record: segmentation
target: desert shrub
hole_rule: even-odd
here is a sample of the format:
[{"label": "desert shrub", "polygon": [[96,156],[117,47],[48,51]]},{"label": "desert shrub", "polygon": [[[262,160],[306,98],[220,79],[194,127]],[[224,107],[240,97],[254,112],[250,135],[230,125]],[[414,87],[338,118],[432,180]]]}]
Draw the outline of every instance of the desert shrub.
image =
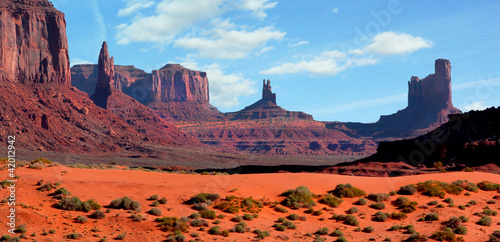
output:
[{"label": "desert shrub", "polygon": [[151,206],[156,207],[157,207],[161,204],[157,201],[153,201],[153,204],[152,202]]},{"label": "desert shrub", "polygon": [[404,227],[400,225],[394,225],[388,230],[391,231],[398,231]]},{"label": "desert shrub", "polygon": [[380,210],[385,209],[385,203],[381,202],[376,202],[378,203],[372,203],[370,207],[376,209]]},{"label": "desert shrub", "polygon": [[209,193],[200,193],[190,198],[186,203],[190,204],[205,203],[210,202],[208,201],[213,202],[219,199],[221,197],[217,194]]},{"label": "desert shrub", "polygon": [[268,231],[264,231],[256,230],[253,232],[256,234],[256,238],[257,240],[264,239],[269,236],[270,236],[270,233]]},{"label": "desert shrub", "polygon": [[121,233],[123,234],[119,234],[115,239],[116,240],[124,240],[126,236],[126,233]]},{"label": "desert shrub", "polygon": [[92,210],[92,206],[88,203],[87,202],[85,203],[81,201],[78,197],[68,197],[64,198],[60,201],[56,203],[55,207],[60,209],[74,211],[81,211],[88,212]]},{"label": "desert shrub", "polygon": [[356,207],[351,207],[350,209],[345,212],[348,214],[353,214],[359,212],[359,209]]},{"label": "desert shrub", "polygon": [[359,223],[356,217],[352,215],[347,215],[345,218],[344,223],[348,225],[354,226],[358,226],[359,224]]},{"label": "desert shrub", "polygon": [[495,211],[488,209],[484,209],[483,212],[484,215],[492,216],[496,216],[497,215],[497,211]]},{"label": "desert shrub", "polygon": [[464,205],[460,205],[457,207],[461,210],[465,210],[466,208],[466,206]]},{"label": "desert shrub", "polygon": [[390,199],[390,198],[389,194],[384,193],[380,193],[374,194],[376,193],[372,193],[368,195],[368,199],[379,203],[385,201],[389,201]]},{"label": "desert shrub", "polygon": [[487,191],[491,191],[500,190],[500,184],[495,183],[488,181],[484,181],[477,184],[477,186],[482,190]]},{"label": "desert shrub", "polygon": [[337,197],[331,196],[333,195],[328,194],[320,199],[319,202],[323,204],[327,205],[331,207],[338,207],[343,201],[343,200]]},{"label": "desert shrub", "polygon": [[464,223],[469,221],[470,220],[466,217],[462,215],[458,217],[460,218],[459,219],[463,222],[464,222]]},{"label": "desert shrub", "polygon": [[284,226],[289,229],[296,229],[297,227],[294,223],[288,220],[285,220],[283,223]]},{"label": "desert shrub", "polygon": [[459,186],[468,191],[475,192],[480,188],[475,184],[466,180],[458,180],[451,183],[454,185],[455,185]]},{"label": "desert shrub", "polygon": [[254,216],[250,214],[244,214],[243,217],[244,220],[250,221],[254,219]]},{"label": "desert shrub", "polygon": [[382,222],[386,221],[389,217],[390,215],[387,213],[383,213],[385,212],[378,211],[378,212],[374,214],[373,220],[376,221]]},{"label": "desert shrub", "polygon": [[101,210],[97,210],[93,212],[90,216],[91,218],[98,219],[102,219],[106,217],[104,213],[105,212],[99,211]]},{"label": "desert shrub", "polygon": [[403,195],[413,195],[413,194],[417,193],[417,189],[412,185],[404,185],[406,186],[401,186],[397,193]]},{"label": "desert shrub", "polygon": [[416,201],[410,201],[405,203],[404,203],[399,206],[398,208],[404,213],[410,213],[416,211],[418,204]]},{"label": "desert shrub", "polygon": [[435,213],[429,213],[428,215],[427,213],[423,219],[425,221],[434,221],[439,220],[439,215]]},{"label": "desert shrub", "polygon": [[438,231],[431,235],[431,238],[436,240],[443,241],[455,241],[455,234],[452,230],[451,228],[446,228],[442,231]]},{"label": "desert shrub", "polygon": [[329,229],[326,227],[324,227],[316,231],[316,234],[321,235],[327,235],[329,233]]},{"label": "desert shrub", "polygon": [[152,208],[146,212],[148,213],[148,214],[156,216],[161,216],[162,212],[160,209],[156,208]]},{"label": "desert shrub", "polygon": [[356,203],[356,204],[361,205],[365,205],[369,202],[364,198],[360,198]]},{"label": "desert shrub", "polygon": [[144,220],[146,220],[146,218],[139,214],[140,215],[136,215],[134,214],[129,217],[134,221],[141,222]]},{"label": "desert shrub", "polygon": [[437,205],[438,203],[438,201],[431,201],[426,204],[430,205]]},{"label": "desert shrub", "polygon": [[500,242],[500,230],[496,230],[489,236],[490,238],[489,242]]},{"label": "desert shrub", "polygon": [[443,200],[445,203],[453,203],[454,202],[453,199],[449,198],[447,198]]},{"label": "desert shrub", "polygon": [[466,205],[468,207],[475,205],[477,205],[477,201],[473,200],[469,201]]},{"label": "desert shrub", "polygon": [[289,211],[285,208],[280,206],[276,206],[274,209],[275,211],[283,213],[287,213]]},{"label": "desert shrub", "polygon": [[159,229],[165,232],[173,232],[177,231],[184,232],[188,232],[189,227],[186,222],[183,221],[175,217],[165,217],[161,218],[156,218],[154,221],[160,223],[156,226],[161,228]]},{"label": "desert shrub", "polygon": [[466,172],[474,172],[474,170],[470,167],[465,167],[463,171]]},{"label": "desert shrub", "polygon": [[396,198],[397,199],[392,202],[394,205],[395,206],[399,207],[400,206],[405,203],[408,203],[410,201],[407,197],[401,196],[400,196]]},{"label": "desert shrub", "polygon": [[403,212],[404,213],[397,213],[393,212],[391,215],[391,219],[398,220],[405,220],[403,219],[407,218],[407,214]]},{"label": "desert shrub", "polygon": [[329,235],[334,236],[338,237],[343,236],[343,232],[339,230],[336,230],[334,231]]},{"label": "desert shrub", "polygon": [[77,216],[75,220],[76,220],[77,223],[85,223],[87,222],[87,218],[79,215],[80,216]]},{"label": "desert shrub", "polygon": [[370,233],[374,232],[375,229],[371,226],[367,226],[369,227],[365,227],[363,230],[363,232]]},{"label": "desert shrub", "polygon": [[299,219],[299,215],[295,214],[290,214],[288,217],[288,219],[293,220],[295,220]]},{"label": "desert shrub", "polygon": [[208,222],[203,219],[194,219],[190,221],[190,225],[194,227],[199,227],[206,226],[204,227],[208,226]]},{"label": "desert shrub", "polygon": [[335,196],[342,198],[343,197],[349,197],[349,198],[365,196],[366,194],[364,191],[358,188],[354,187],[350,184],[338,184],[334,190],[329,192]]},{"label": "desert shrub", "polygon": [[496,204],[497,202],[498,201],[492,199],[488,201],[487,200],[487,204]]},{"label": "desert shrub", "polygon": [[242,221],[243,219],[244,218],[240,216],[236,216],[232,218],[231,221],[235,222],[239,222],[238,223]]},{"label": "desert shrub", "polygon": [[467,234],[467,228],[461,225],[459,226],[455,229],[452,231],[456,234],[463,235]]},{"label": "desert shrub", "polygon": [[204,218],[211,219],[215,219],[216,217],[215,211],[206,209],[205,210],[201,210],[200,213],[201,217]]},{"label": "desert shrub", "polygon": [[122,197],[124,198],[119,198],[114,200],[110,203],[110,207],[115,209],[119,209],[132,210],[138,212],[140,212],[141,211],[140,204],[138,201],[134,201],[131,199],[127,197]]},{"label": "desert shrub", "polygon": [[64,187],[58,189],[49,195],[54,196],[59,195],[64,196],[70,196],[72,195],[71,192]]},{"label": "desert shrub", "polygon": [[278,231],[284,231],[286,230],[286,226],[285,226],[281,224],[274,224],[275,229]]},{"label": "desert shrub", "polygon": [[195,210],[199,211],[204,210],[206,210],[208,206],[208,204],[206,203],[198,203],[194,204],[192,208]]},{"label": "desert shrub", "polygon": [[337,222],[342,221],[344,221],[346,217],[346,215],[338,214],[336,214],[332,216],[332,219],[336,220]]},{"label": "desert shrub", "polygon": [[492,222],[492,219],[490,217],[486,216],[482,216],[482,217],[477,223],[477,224],[485,226],[490,226]]},{"label": "desert shrub", "polygon": [[318,216],[323,214],[321,210],[316,210],[312,212],[313,217],[314,216]]},{"label": "desert shrub", "polygon": [[406,239],[403,241],[410,242],[414,242],[427,241],[427,237],[424,235],[419,234],[421,233],[416,232],[414,233],[413,233]]},{"label": "desert shrub", "polygon": [[397,195],[397,192],[396,191],[392,191],[388,194],[391,196],[393,196]]},{"label": "desert shrub", "polygon": [[296,208],[307,207],[311,207],[316,205],[315,201],[313,200],[314,194],[311,193],[307,187],[303,186],[300,186],[293,190],[289,190],[281,194],[281,195],[286,197],[282,202],[283,205],[289,207]]},{"label": "desert shrub", "polygon": [[336,242],[348,242],[348,241],[345,237],[341,236],[342,237],[336,238],[338,239],[334,241]]},{"label": "desert shrub", "polygon": [[150,200],[159,200],[159,196],[155,194],[156,195],[152,195],[147,199]]},{"label": "desert shrub", "polygon": [[218,226],[214,226],[210,228],[208,232],[210,234],[215,235],[219,235],[221,234],[220,227]]},{"label": "desert shrub", "polygon": [[65,238],[70,239],[80,239],[78,238],[83,237],[83,235],[79,233],[72,233],[65,236],[67,237]]},{"label": "desert shrub", "polygon": [[164,197],[159,200],[157,201],[161,204],[167,204],[167,199]]},{"label": "desert shrub", "polygon": [[192,219],[197,219],[201,217],[202,216],[198,213],[193,213],[188,217]]},{"label": "desert shrub", "polygon": [[307,219],[308,218],[304,216],[300,216],[299,219],[301,221],[306,221]]}]

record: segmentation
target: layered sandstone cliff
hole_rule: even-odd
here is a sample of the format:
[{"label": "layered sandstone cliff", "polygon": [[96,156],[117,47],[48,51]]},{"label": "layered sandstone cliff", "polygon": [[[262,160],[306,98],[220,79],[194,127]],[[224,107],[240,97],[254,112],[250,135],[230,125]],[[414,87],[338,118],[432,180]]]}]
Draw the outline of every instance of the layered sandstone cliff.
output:
[{"label": "layered sandstone cliff", "polygon": [[55,83],[67,85],[71,84],[70,68],[68,50],[68,44],[66,34],[66,25],[64,14],[55,9],[49,1],[43,0],[9,0],[0,2],[0,79],[14,82],[27,83]]}]

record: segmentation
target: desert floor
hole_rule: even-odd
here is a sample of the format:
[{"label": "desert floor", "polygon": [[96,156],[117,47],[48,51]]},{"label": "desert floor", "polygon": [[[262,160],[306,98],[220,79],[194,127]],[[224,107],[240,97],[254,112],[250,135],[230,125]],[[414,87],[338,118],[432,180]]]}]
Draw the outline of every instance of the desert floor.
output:
[{"label": "desert floor", "polygon": [[[25,236],[31,241],[70,241],[66,236],[72,233],[81,233],[80,241],[100,241],[105,235],[108,241],[113,241],[121,234],[126,234],[124,241],[165,241],[171,232],[163,232],[157,227],[158,223],[153,221],[158,217],[146,213],[151,207],[152,201],[147,199],[153,194],[167,198],[168,202],[157,207],[162,211],[161,217],[187,217],[196,212],[191,205],[183,204],[194,195],[203,192],[219,194],[221,198],[231,195],[271,202],[284,200],[280,194],[289,189],[294,189],[299,186],[307,186],[313,194],[325,194],[340,184],[348,183],[363,190],[367,193],[387,193],[398,190],[401,186],[429,180],[448,182],[459,180],[467,180],[474,183],[485,181],[500,183],[500,175],[478,172],[459,172],[386,178],[360,177],[325,174],[287,173],[248,175],[196,175],[164,173],[136,170],[108,169],[80,169],[61,166],[54,166],[41,169],[19,168],[15,172],[19,177],[16,185],[17,207],[17,225],[25,225],[26,229]],[[482,213],[487,205],[492,211],[498,211],[500,207],[499,191],[478,191],[465,196],[466,190],[459,195],[446,194],[446,198],[453,198],[455,206],[450,208],[443,198],[426,196],[420,193],[406,196],[412,201],[418,202],[418,208],[401,221],[390,219],[384,222],[372,221],[373,216],[378,210],[370,207],[371,201],[364,205],[354,205],[359,198],[343,198],[343,203],[335,209],[319,203],[312,208],[322,211],[321,215],[305,214],[305,208],[295,209],[287,208],[288,212],[282,213],[275,210],[271,204],[264,205],[257,218],[245,222],[250,231],[258,230],[269,231],[270,236],[264,239],[269,241],[313,241],[318,237],[335,242],[336,236],[314,234],[319,228],[327,227],[330,233],[336,230],[341,230],[348,241],[382,241],[389,237],[393,241],[401,241],[409,237],[404,229],[397,231],[387,231],[393,225],[413,225],[416,231],[428,237],[443,227],[442,223],[446,221],[452,216],[458,217],[463,215],[470,220],[463,224],[469,231],[464,235],[457,235],[468,241],[487,241],[490,234],[499,229],[500,215],[492,216],[492,226],[483,226],[476,224],[482,216],[473,213]],[[112,200],[126,196],[141,203],[141,214],[147,219],[139,223],[129,217],[133,214],[123,209],[111,209],[104,219],[89,219],[91,212],[67,211],[53,207],[58,201],[46,192],[39,191],[37,183],[42,180],[41,184],[52,183],[60,183],[59,187],[65,187],[75,196],[83,200],[94,199],[102,206],[108,205]],[[186,240],[219,241],[256,241],[255,234],[251,232],[241,233],[231,232],[228,237],[207,234],[211,226],[220,226],[221,230],[234,228],[237,223],[230,220],[237,215],[228,213],[210,207],[217,215],[224,214],[225,218],[207,219],[209,226],[202,231],[197,227],[190,227],[188,232],[184,233]],[[333,214],[345,214],[350,207],[357,207],[360,212],[353,214],[358,220],[360,229],[371,226],[375,229],[372,233],[357,231],[358,226],[350,226],[332,219]],[[276,230],[273,226],[281,216],[286,218],[290,213],[305,217],[306,221],[298,220],[291,221],[296,225],[296,229]],[[428,213],[439,213],[439,220],[431,222],[416,221]],[[0,204],[0,221],[6,221],[8,206],[5,202]],[[388,213],[397,212],[397,207],[386,201],[387,207],[380,211]],[[457,207],[466,204],[473,199],[478,203],[462,210]],[[89,218],[87,223],[78,223],[74,220],[79,215]],[[2,222],[0,235],[8,235],[6,223]],[[7,198],[9,191],[4,188],[0,193],[0,198]],[[435,205],[426,205],[430,200],[446,206],[440,208]],[[8,177],[8,170],[2,170],[0,176]],[[399,195],[389,197],[393,202]],[[198,238],[193,238],[194,233],[198,234]]]}]

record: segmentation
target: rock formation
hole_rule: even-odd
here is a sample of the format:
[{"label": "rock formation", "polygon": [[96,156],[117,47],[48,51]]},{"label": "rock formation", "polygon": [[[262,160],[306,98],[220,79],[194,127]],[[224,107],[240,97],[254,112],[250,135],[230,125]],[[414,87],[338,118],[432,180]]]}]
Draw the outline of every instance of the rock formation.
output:
[{"label": "rock formation", "polygon": [[408,83],[409,88],[408,99],[408,107],[394,114],[382,116],[376,123],[369,124],[355,123],[331,123],[326,126],[333,128],[337,128],[340,126],[344,126],[365,137],[372,137],[377,139],[410,137],[411,138],[425,133],[448,121],[448,115],[461,113],[461,111],[453,106],[451,99],[451,65],[449,60],[443,59],[439,59],[435,61],[435,73],[429,75],[425,78],[421,80],[417,77],[413,76]]},{"label": "rock formation", "polygon": [[109,56],[108,47],[106,42],[104,42],[101,49],[98,61],[98,66],[97,83],[95,89],[95,93],[91,97],[95,104],[100,107],[106,109],[109,96],[111,95],[113,91],[116,91],[114,78],[115,80],[114,63],[114,58]]},{"label": "rock formation", "polygon": [[[132,66],[115,66],[115,87],[145,105],[149,107],[161,117],[166,120],[172,121],[177,120],[217,120],[222,119],[221,113],[209,103],[209,89],[207,76],[205,72],[195,71],[187,69],[177,64],[168,64],[158,70],[153,70],[152,73],[147,73]],[[93,95],[94,91],[91,87],[97,83],[97,65],[76,65],[72,67],[72,84],[81,90]]]},{"label": "rock formation", "polygon": [[251,105],[244,108],[243,110],[235,112],[225,114],[226,117],[232,120],[247,119],[259,119],[280,118],[305,119],[309,120],[313,120],[313,117],[310,115],[302,112],[298,112],[290,111],[284,109],[277,105],[276,100],[276,94],[271,92],[271,85],[270,80],[265,81],[267,80],[263,79],[263,85],[262,98],[258,101]]},{"label": "rock formation", "polygon": [[64,14],[56,10],[49,1],[43,0],[5,0],[0,2],[0,79],[13,82],[28,83],[55,83],[67,85],[71,84],[70,68],[68,50],[68,44],[66,34],[66,23],[64,18]]}]

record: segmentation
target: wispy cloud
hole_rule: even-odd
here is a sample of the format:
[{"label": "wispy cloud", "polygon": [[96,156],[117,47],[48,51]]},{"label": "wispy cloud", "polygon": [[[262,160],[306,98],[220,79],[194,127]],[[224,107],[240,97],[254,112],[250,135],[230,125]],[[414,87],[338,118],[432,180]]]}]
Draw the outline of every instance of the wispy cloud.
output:
[{"label": "wispy cloud", "polygon": [[267,15],[264,11],[273,8],[277,5],[278,2],[272,2],[269,0],[240,0],[237,4],[238,8],[250,11],[252,11],[253,15],[259,18],[263,18],[267,17]]},{"label": "wispy cloud", "polygon": [[415,37],[411,35],[404,33],[397,33],[390,31],[378,34],[372,39],[371,44],[366,47],[365,46],[365,50],[371,53],[380,55],[384,56],[402,54],[408,54],[424,48],[429,48],[433,45],[431,41],[424,39],[420,37]]},{"label": "wispy cloud", "polygon": [[155,2],[154,1],[144,0],[124,0],[126,3],[126,7],[118,10],[118,16],[124,17],[143,9],[149,8],[153,6],[154,6]]},{"label": "wispy cloud", "polygon": [[85,60],[75,57],[76,58],[71,58],[70,63],[71,61],[71,67],[75,65],[86,64],[92,64],[92,62]]},{"label": "wispy cloud", "polygon": [[307,41],[301,41],[299,42],[294,44],[290,44],[290,47],[297,47],[302,45],[306,45],[310,43]]},{"label": "wispy cloud", "polygon": [[478,110],[483,110],[489,107],[486,105],[485,105],[484,101],[478,101],[465,106],[459,108],[464,112],[467,112],[473,110],[480,111]]},{"label": "wispy cloud", "polygon": [[339,13],[339,8],[336,8],[332,9],[332,12],[336,14]]},{"label": "wispy cloud", "polygon": [[339,113],[361,109],[379,106],[396,103],[403,102],[407,100],[407,95],[408,94],[404,93],[394,95],[380,98],[363,100],[345,104],[341,104],[337,105],[327,108],[320,109],[312,111],[311,114],[319,116],[332,114]]},{"label": "wispy cloud", "polygon": [[453,84],[452,87],[453,90],[460,90],[474,88],[483,87],[487,87],[500,85],[500,78],[488,78],[490,79],[476,81],[472,82],[463,83],[457,84]]}]

